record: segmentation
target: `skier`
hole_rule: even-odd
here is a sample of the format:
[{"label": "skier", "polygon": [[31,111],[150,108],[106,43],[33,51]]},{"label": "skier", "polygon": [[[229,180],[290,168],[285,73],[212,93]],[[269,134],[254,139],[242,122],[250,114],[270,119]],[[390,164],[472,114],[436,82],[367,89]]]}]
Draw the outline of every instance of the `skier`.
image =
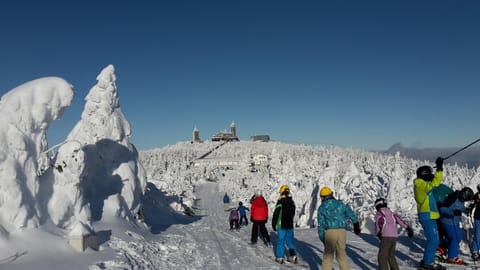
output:
[{"label": "skier", "polygon": [[239,220],[239,213],[237,209],[232,209],[230,212],[229,219],[230,227],[230,231],[234,231],[232,230],[235,229],[238,231],[240,229]]},{"label": "skier", "polygon": [[346,251],[346,235],[347,219],[354,223],[354,233],[359,236],[360,232],[360,227],[358,219],[351,208],[341,201],[334,198],[332,190],[328,187],[324,187],[320,190],[321,204],[317,211],[318,231],[318,235],[324,246],[324,253],[322,265],[323,270],[333,270],[333,258],[335,254],[340,270],[345,270],[349,269]]},{"label": "skier", "polygon": [[249,208],[244,206],[242,202],[240,200],[237,210],[239,211],[240,217],[239,225],[241,226],[243,224],[243,220],[245,221],[245,225],[248,226],[248,220],[246,216],[246,211],[249,211]]},{"label": "skier", "polygon": [[230,205],[230,199],[228,195],[227,196],[227,192],[225,192],[225,194],[223,198],[224,208],[225,211],[229,210],[230,206],[229,203]]},{"label": "skier", "polygon": [[472,189],[468,187],[464,187],[462,190],[458,190],[454,192],[447,196],[441,209],[440,210],[440,218],[442,225],[447,233],[448,243],[448,257],[446,260],[447,263],[458,264],[462,265],[465,264],[464,260],[458,257],[459,249],[459,245],[462,239],[462,232],[460,226],[461,217],[462,213],[466,211],[464,203],[470,201],[474,199],[474,194]]},{"label": "skier", "polygon": [[380,198],[375,201],[376,214],[375,223],[375,232],[381,241],[378,254],[378,265],[380,270],[399,270],[399,268],[395,256],[396,244],[398,235],[397,230],[397,224],[406,229],[409,238],[413,237],[413,231],[410,226],[407,225],[403,219],[398,216],[395,212],[393,212],[388,208],[384,198]]},{"label": "skier", "polygon": [[439,244],[439,239],[437,221],[440,217],[439,211],[435,203],[435,199],[431,191],[435,187],[439,186],[441,184],[443,177],[443,158],[439,157],[435,160],[437,172],[433,175],[433,169],[429,166],[422,166],[418,168],[416,172],[417,178],[414,179],[414,195],[417,206],[418,217],[423,229],[427,241],[423,257],[420,263],[420,269],[432,269],[436,270],[441,269],[446,269],[445,267],[435,262],[435,253],[436,249]]},{"label": "skier", "polygon": [[[436,256],[438,253],[438,257],[445,259],[447,259],[447,253],[448,239],[447,234],[444,228],[441,223],[440,219],[436,219],[437,223],[439,238],[439,244],[436,251]],[[441,184],[437,187],[432,188],[432,192],[436,202],[437,208],[437,209],[441,209],[441,207],[442,207],[446,197],[450,194],[454,192],[450,187],[444,184]]]},{"label": "skier", "polygon": [[471,246],[472,252],[472,259],[476,261],[480,259],[480,253],[479,255],[480,245],[480,184],[478,185],[477,186],[477,191],[474,196],[474,203],[469,206],[467,210],[467,214],[470,216],[473,209],[474,208],[476,209],[475,210],[473,214],[474,222],[474,236],[473,241]]},{"label": "skier", "polygon": [[252,227],[251,240],[251,244],[257,244],[258,236],[259,230],[265,245],[270,246],[270,238],[266,229],[265,225],[268,219],[268,206],[266,201],[261,194],[257,192],[252,202],[251,209],[250,218],[253,224]]},{"label": "skier", "polygon": [[280,196],[277,201],[272,219],[272,227],[274,231],[277,231],[276,254],[276,261],[282,264],[284,263],[284,257],[285,253],[284,246],[286,244],[289,250],[289,255],[286,260],[297,264],[298,260],[296,253],[296,248],[294,240],[293,220],[295,213],[295,205],[292,198],[288,185],[282,185],[280,188]]}]

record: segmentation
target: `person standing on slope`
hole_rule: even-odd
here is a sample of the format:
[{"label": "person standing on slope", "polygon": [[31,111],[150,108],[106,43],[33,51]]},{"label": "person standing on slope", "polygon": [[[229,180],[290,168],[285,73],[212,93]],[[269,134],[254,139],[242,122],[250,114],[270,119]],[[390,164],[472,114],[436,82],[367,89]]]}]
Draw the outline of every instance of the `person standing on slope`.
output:
[{"label": "person standing on slope", "polygon": [[439,157],[435,160],[436,166],[436,172],[434,175],[432,167],[428,166],[422,166],[417,169],[416,173],[417,177],[413,180],[414,191],[414,195],[417,206],[418,217],[423,229],[427,241],[422,261],[420,263],[420,269],[430,269],[437,270],[446,268],[435,262],[435,253],[439,243],[439,234],[436,220],[440,218],[439,210],[438,210],[433,193],[431,192],[434,187],[438,187],[442,182],[443,178],[443,158]]},{"label": "person standing on slope", "polygon": [[347,221],[349,220],[353,223],[354,229],[354,233],[359,236],[360,232],[360,227],[358,219],[352,209],[341,201],[334,198],[332,190],[328,187],[323,187],[320,191],[320,196],[322,202],[317,211],[318,233],[319,238],[324,245],[324,253],[322,265],[323,270],[333,270],[333,259],[335,254],[340,270],[348,270],[349,268],[346,252],[346,235]]},{"label": "person standing on slope", "polygon": [[277,201],[272,219],[272,227],[274,231],[277,231],[277,239],[275,251],[276,255],[276,261],[282,264],[284,263],[285,247],[285,243],[289,250],[289,255],[287,258],[288,261],[295,263],[297,263],[298,259],[296,255],[296,248],[294,238],[293,222],[295,214],[295,205],[292,198],[288,185],[282,185],[280,188],[280,196]]},{"label": "person standing on slope", "polygon": [[477,186],[477,191],[474,195],[474,203],[469,206],[467,210],[467,214],[470,216],[473,209],[475,209],[473,214],[474,222],[474,236],[473,241],[471,246],[472,252],[472,259],[476,261],[480,260],[480,255],[479,251],[480,249],[480,184],[478,185]]},{"label": "person standing on slope", "polygon": [[258,239],[259,230],[262,236],[265,245],[270,246],[270,238],[266,229],[265,225],[268,219],[268,206],[266,201],[260,193],[257,193],[254,198],[251,205],[251,220],[253,224],[252,227],[251,240],[251,244],[256,244]]},{"label": "person standing on slope", "polygon": [[395,257],[396,244],[398,236],[397,228],[397,224],[406,229],[409,238],[413,237],[413,231],[407,223],[394,212],[389,209],[384,198],[380,198],[375,201],[376,214],[375,221],[375,232],[381,241],[378,254],[378,264],[379,270],[400,270]]},{"label": "person standing on slope", "polygon": [[227,194],[227,192],[225,192],[225,194],[223,198],[224,208],[225,211],[229,210],[230,206],[229,203],[230,205],[230,198]]},{"label": "person standing on slope", "polygon": [[440,219],[441,223],[447,234],[448,244],[448,256],[446,260],[447,263],[458,264],[465,264],[464,260],[458,257],[459,251],[459,245],[462,239],[462,232],[460,225],[462,213],[466,211],[464,203],[468,201],[472,201],[474,198],[474,194],[472,189],[468,187],[465,187],[462,189],[454,192],[447,196],[440,210]]},{"label": "person standing on slope", "polygon": [[248,226],[248,220],[246,216],[246,211],[249,211],[249,208],[243,205],[244,204],[240,201],[238,205],[239,205],[237,209],[239,211],[240,217],[239,225],[241,226],[243,224],[243,220],[245,221],[245,225]]}]

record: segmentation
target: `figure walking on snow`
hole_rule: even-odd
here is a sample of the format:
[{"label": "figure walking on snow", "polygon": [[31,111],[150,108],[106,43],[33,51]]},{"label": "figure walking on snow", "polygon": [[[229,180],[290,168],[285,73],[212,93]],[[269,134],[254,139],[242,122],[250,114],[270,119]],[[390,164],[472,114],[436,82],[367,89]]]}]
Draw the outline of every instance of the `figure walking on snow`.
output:
[{"label": "figure walking on snow", "polygon": [[243,223],[244,220],[245,222],[246,227],[248,224],[248,220],[246,216],[246,211],[249,211],[249,208],[244,206],[242,202],[240,200],[237,210],[239,211],[240,217],[239,225],[241,226]]},{"label": "figure walking on snow", "polygon": [[260,193],[256,193],[256,194],[252,202],[251,209],[251,220],[253,224],[252,227],[251,240],[251,244],[257,244],[258,236],[259,230],[262,237],[265,245],[270,246],[270,238],[266,229],[265,225],[268,219],[268,206],[266,201]]},{"label": "figure walking on snow", "polygon": [[399,268],[395,256],[396,244],[398,235],[397,228],[397,224],[406,229],[409,237],[413,237],[413,231],[402,218],[388,208],[384,198],[380,198],[375,201],[376,214],[375,221],[375,232],[381,241],[378,254],[378,264],[379,270],[399,270]]},{"label": "figure walking on snow", "polygon": [[441,183],[443,178],[443,158],[439,157],[436,160],[436,172],[434,175],[432,167],[428,166],[422,166],[418,168],[416,172],[417,178],[414,179],[414,194],[417,207],[418,217],[424,231],[425,237],[427,241],[422,261],[420,263],[420,268],[425,269],[432,269],[436,270],[441,269],[446,269],[445,267],[435,262],[435,254],[437,247],[439,244],[439,237],[437,224],[436,220],[440,218],[439,210],[438,210],[433,193],[431,192],[434,187],[438,187]]},{"label": "figure walking on snow", "polygon": [[230,230],[236,229],[238,231],[240,229],[239,222],[239,213],[237,209],[232,209],[229,216]]},{"label": "figure walking on snow", "polygon": [[355,235],[360,235],[360,227],[358,219],[352,209],[341,201],[334,198],[332,190],[328,187],[324,187],[320,190],[321,204],[317,211],[318,231],[318,235],[324,246],[324,253],[322,265],[323,270],[333,270],[333,259],[335,254],[340,270],[347,270],[349,269],[346,251],[346,235],[347,221],[349,220],[353,223]]},{"label": "figure walking on snow", "polygon": [[227,192],[225,192],[225,194],[223,198],[224,208],[225,211],[229,210],[230,206],[229,203],[230,205],[230,198],[227,194]]},{"label": "figure walking on snow", "polygon": [[295,205],[292,198],[288,185],[282,185],[280,188],[280,196],[276,204],[274,213],[272,219],[272,227],[274,231],[277,231],[277,239],[275,251],[276,251],[276,261],[280,263],[284,263],[285,247],[285,243],[289,250],[289,255],[286,260],[297,263],[296,248],[294,240],[293,220],[295,213]]}]

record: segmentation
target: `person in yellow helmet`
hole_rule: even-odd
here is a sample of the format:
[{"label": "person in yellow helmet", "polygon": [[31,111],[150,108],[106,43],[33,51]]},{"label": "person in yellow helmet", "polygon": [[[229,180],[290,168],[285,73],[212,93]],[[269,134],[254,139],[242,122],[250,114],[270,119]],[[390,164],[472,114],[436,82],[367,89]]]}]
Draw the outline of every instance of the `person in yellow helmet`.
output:
[{"label": "person in yellow helmet", "polygon": [[433,189],[442,183],[443,175],[443,157],[438,157],[435,162],[436,164],[436,171],[434,175],[432,167],[428,166],[422,166],[417,169],[416,173],[417,177],[413,180],[414,191],[414,195],[417,206],[418,219],[423,228],[425,236],[427,242],[425,248],[423,258],[420,263],[420,269],[428,269],[439,270],[444,268],[441,264],[435,263],[435,254],[437,247],[440,243],[437,222],[436,220],[440,218],[440,214],[435,199]]},{"label": "person in yellow helmet", "polygon": [[272,229],[277,232],[277,240],[276,244],[275,253],[276,261],[282,264],[284,263],[285,249],[285,243],[289,249],[289,253],[286,260],[297,264],[298,260],[296,253],[296,246],[294,240],[293,220],[295,215],[295,203],[293,202],[291,194],[288,185],[282,185],[279,190],[280,196],[276,204],[274,212],[272,219]]},{"label": "person in yellow helmet", "polygon": [[322,270],[333,270],[333,259],[335,254],[340,270],[347,270],[349,269],[346,251],[346,234],[347,220],[351,220],[354,226],[354,231],[358,236],[360,233],[360,228],[358,218],[350,207],[341,201],[334,198],[332,190],[328,187],[324,187],[320,190],[321,204],[317,211],[318,233],[319,238],[324,245],[324,254],[322,264]]}]

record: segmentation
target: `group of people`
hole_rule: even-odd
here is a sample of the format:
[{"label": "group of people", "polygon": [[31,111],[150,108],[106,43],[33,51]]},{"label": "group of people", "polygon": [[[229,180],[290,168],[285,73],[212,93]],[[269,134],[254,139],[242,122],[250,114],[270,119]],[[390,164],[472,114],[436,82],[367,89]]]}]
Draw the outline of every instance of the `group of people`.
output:
[{"label": "group of people", "polygon": [[[285,245],[287,246],[288,252],[286,259],[294,263],[298,261],[294,239],[294,231],[293,231],[295,211],[295,206],[288,185],[282,185],[279,190],[280,195],[276,204],[272,219],[272,229],[277,232],[277,239],[275,249],[275,260],[282,264],[285,262]],[[230,230],[239,229],[243,217],[247,226],[246,211],[250,211],[250,221],[252,222],[251,243],[253,245],[257,244],[259,236],[263,241],[266,246],[271,246],[271,240],[266,225],[268,221],[268,203],[259,191],[250,200],[251,206],[250,210],[240,202],[238,208],[231,210],[229,216]],[[224,201],[225,204],[225,196],[229,197],[225,192]]]},{"label": "group of people", "polygon": [[[422,166],[417,169],[415,178],[413,182],[414,192],[414,198],[417,205],[418,220],[422,227],[426,242],[423,257],[420,263],[420,269],[437,270],[447,269],[435,261],[436,253],[440,252],[444,256],[445,262],[455,264],[464,264],[463,260],[459,256],[459,246],[462,239],[462,232],[460,226],[462,213],[473,214],[474,222],[474,236],[471,248],[473,260],[480,260],[480,183],[477,187],[478,192],[474,194],[473,189],[466,187],[455,191],[443,184],[443,158],[439,157],[435,160],[436,172],[429,166]],[[331,189],[325,185],[320,191],[321,204],[317,211],[317,223],[318,237],[324,245],[324,253],[322,263],[322,269],[327,270],[333,269],[333,260],[335,256],[341,270],[349,269],[346,251],[346,231],[351,221],[355,235],[359,235],[361,231],[358,218],[350,206],[335,198]],[[399,269],[395,256],[395,249],[398,236],[398,225],[406,230],[408,237],[413,237],[413,229],[396,213],[387,207],[386,198],[378,198],[375,202],[375,234],[380,240],[378,255],[378,269]],[[279,195],[272,218],[272,229],[277,232],[277,239],[275,249],[276,262],[284,263],[286,244],[288,253],[286,259],[295,263],[298,259],[294,238],[294,225],[295,205],[288,185],[281,185]],[[251,198],[251,211],[250,219],[253,223],[250,243],[255,244],[260,233],[266,245],[270,245],[270,238],[265,225],[268,220],[268,207],[266,201],[260,193]],[[465,202],[474,202],[466,207]],[[243,206],[240,201],[239,208]]]}]

